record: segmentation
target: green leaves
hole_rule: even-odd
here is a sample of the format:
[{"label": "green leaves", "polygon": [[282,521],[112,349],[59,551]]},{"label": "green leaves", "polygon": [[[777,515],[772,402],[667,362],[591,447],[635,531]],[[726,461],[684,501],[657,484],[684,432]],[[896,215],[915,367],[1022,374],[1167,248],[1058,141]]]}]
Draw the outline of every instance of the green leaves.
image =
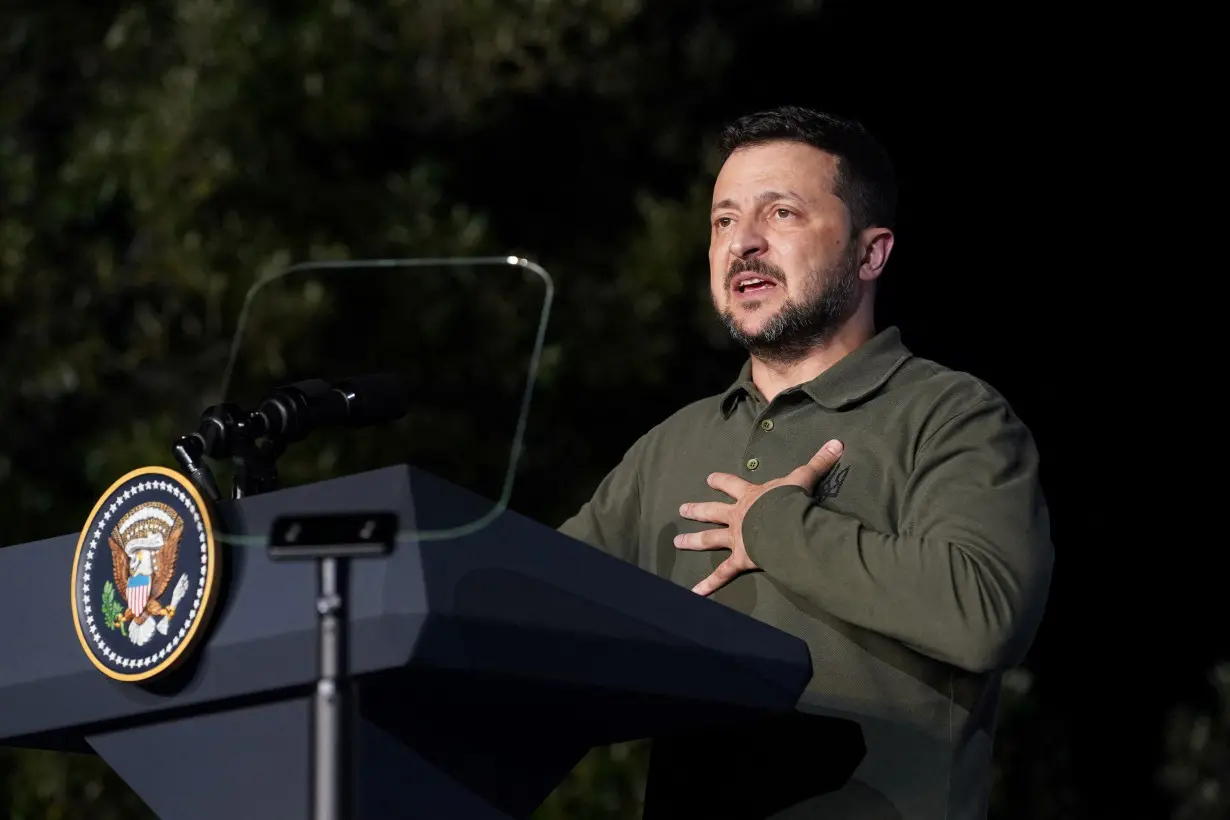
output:
[{"label": "green leaves", "polygon": [[126,624],[121,623],[117,628],[117,622],[124,613],[126,608],[119,598],[112,581],[108,580],[104,583],[102,595],[102,613],[106,627],[113,630],[118,628],[123,636],[127,637]]},{"label": "green leaves", "polygon": [[595,748],[578,765],[571,776],[561,784],[534,814],[531,820],[574,820],[579,817],[588,820],[623,820],[640,817],[644,797],[651,744],[646,740]]}]

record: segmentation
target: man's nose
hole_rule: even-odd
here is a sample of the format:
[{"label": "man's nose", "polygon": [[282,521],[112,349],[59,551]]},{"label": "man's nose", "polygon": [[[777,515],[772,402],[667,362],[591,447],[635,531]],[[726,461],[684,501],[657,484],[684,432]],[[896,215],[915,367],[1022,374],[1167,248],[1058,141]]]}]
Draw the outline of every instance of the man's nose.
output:
[{"label": "man's nose", "polygon": [[767,252],[768,247],[767,238],[759,225],[753,221],[738,223],[730,245],[730,255],[743,259],[752,259],[761,256]]}]

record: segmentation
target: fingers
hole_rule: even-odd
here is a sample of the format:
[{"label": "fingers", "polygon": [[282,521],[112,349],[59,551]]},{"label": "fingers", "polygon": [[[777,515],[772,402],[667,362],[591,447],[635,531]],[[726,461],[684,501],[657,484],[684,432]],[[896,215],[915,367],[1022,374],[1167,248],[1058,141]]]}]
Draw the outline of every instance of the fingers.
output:
[{"label": "fingers", "polygon": [[677,548],[692,550],[727,549],[733,549],[733,532],[728,529],[713,529],[700,532],[676,535],[674,543]]},{"label": "fingers", "polygon": [[733,507],[729,503],[717,502],[698,502],[685,504],[680,507],[680,517],[702,522],[727,524]]},{"label": "fingers", "polygon": [[753,484],[735,475],[726,473],[713,473],[708,477],[707,482],[709,486],[720,491],[737,500],[741,498]]},{"label": "fingers", "polygon": [[814,489],[819,480],[839,461],[843,452],[843,446],[841,442],[836,440],[830,440],[810,459],[808,463],[797,468],[787,477],[786,483],[801,486],[810,491]]},{"label": "fingers", "polygon": [[707,596],[728,584],[742,573],[732,559],[728,559],[717,566],[712,574],[693,587],[692,591],[703,596]]}]

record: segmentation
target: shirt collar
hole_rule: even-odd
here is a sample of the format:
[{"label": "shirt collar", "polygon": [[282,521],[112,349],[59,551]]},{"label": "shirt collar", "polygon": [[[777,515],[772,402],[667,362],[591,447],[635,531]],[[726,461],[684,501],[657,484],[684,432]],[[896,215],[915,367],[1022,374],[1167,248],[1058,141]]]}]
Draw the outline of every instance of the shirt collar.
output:
[{"label": "shirt collar", "polygon": [[[797,386],[819,405],[835,410],[859,402],[881,387],[912,355],[902,342],[899,329],[889,326],[840,360],[813,380]],[[751,378],[751,359],[744,363],[737,379],[721,396],[720,407],[723,417],[728,418],[741,398],[745,395],[764,400]]]}]

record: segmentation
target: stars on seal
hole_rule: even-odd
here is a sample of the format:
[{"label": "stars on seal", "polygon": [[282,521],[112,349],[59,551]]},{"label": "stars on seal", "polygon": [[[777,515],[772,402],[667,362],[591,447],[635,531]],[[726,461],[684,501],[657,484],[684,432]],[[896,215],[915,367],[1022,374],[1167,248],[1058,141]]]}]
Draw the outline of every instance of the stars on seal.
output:
[{"label": "stars on seal", "polygon": [[[115,667],[132,670],[146,669],[163,661],[187,638],[190,626],[194,623],[202,603],[209,569],[209,543],[201,515],[190,495],[174,482],[163,480],[142,480],[114,496],[112,502],[102,510],[89,537],[81,580],[84,621],[90,642],[97,648],[99,655]],[[108,643],[107,636],[100,628],[104,620],[92,601],[94,563],[100,542],[104,543],[104,554],[111,557],[105,548],[109,525],[119,512],[129,507],[129,502],[150,491],[173,497],[181,506],[181,510],[189,514],[197,534],[195,547],[200,556],[199,564],[190,562],[183,566],[189,570],[194,564],[199,566],[195,580],[195,595],[190,599],[191,605],[181,627],[170,635],[170,641],[164,646],[143,656],[133,657],[119,653]]]}]

